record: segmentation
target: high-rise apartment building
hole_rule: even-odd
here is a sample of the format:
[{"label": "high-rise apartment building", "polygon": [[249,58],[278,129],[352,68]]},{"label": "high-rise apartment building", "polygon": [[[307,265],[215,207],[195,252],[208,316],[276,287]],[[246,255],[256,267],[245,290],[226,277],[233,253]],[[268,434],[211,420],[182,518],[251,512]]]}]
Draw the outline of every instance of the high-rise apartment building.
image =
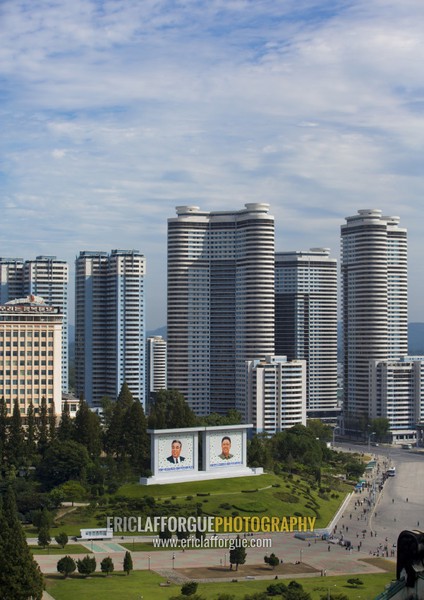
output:
[{"label": "high-rise apartment building", "polygon": [[145,310],[144,290],[145,258],[138,250],[112,250],[111,253],[84,251],[80,253],[76,260],[76,349],[76,392],[83,395],[87,402],[93,406],[99,406],[102,396],[108,396],[115,400],[125,380],[134,397],[144,404],[145,382]]},{"label": "high-rise apartment building", "polygon": [[400,217],[390,216],[383,216],[380,210],[359,210],[357,215],[347,218],[341,229],[341,262],[343,313],[344,375],[344,413],[348,416],[358,417],[376,415],[371,404],[369,375],[370,361],[398,360],[402,356],[407,355],[408,346],[407,331],[407,231],[399,226]]},{"label": "high-rise apartment building", "polygon": [[313,248],[307,251],[277,252],[275,266],[275,351],[277,355],[287,356],[288,360],[305,360],[307,365],[306,387],[307,391],[307,413],[309,418],[335,419],[340,411],[337,406],[337,260],[330,257],[329,250],[324,248]]},{"label": "high-rise apartment building", "polygon": [[180,389],[193,410],[200,415],[216,412],[223,413],[235,407],[246,417],[246,394],[245,361],[274,353],[274,219],[269,214],[269,204],[245,204],[244,210],[205,212],[194,206],[177,206],[177,217],[168,219],[168,387]]},{"label": "high-rise apartment building", "polygon": [[271,434],[279,432],[298,424],[306,425],[306,361],[302,360],[288,361],[286,356],[267,356],[261,359],[246,362],[248,389],[248,422],[253,424],[257,433],[265,432]]},{"label": "high-rise apartment building", "polygon": [[48,409],[56,415],[61,415],[62,386],[61,381],[62,349],[62,316],[58,308],[46,304],[42,298],[31,295],[24,298],[18,298],[0,305],[0,395],[5,401],[8,414],[12,414],[15,401],[17,401],[22,415],[26,415],[31,404],[36,415],[39,411],[42,399],[46,399]]},{"label": "high-rise apartment building", "polygon": [[146,404],[148,405],[150,401],[154,399],[155,393],[161,390],[167,389],[167,341],[161,336],[152,336],[147,338],[146,343]]},{"label": "high-rise apartment building", "polygon": [[42,297],[47,305],[58,308],[62,316],[62,392],[68,392],[68,292],[69,268],[66,261],[59,260],[54,256],[37,256],[35,260],[24,260],[20,258],[0,258],[0,300],[2,304],[17,298],[33,295]]},{"label": "high-rise apartment building", "polygon": [[389,421],[389,427],[394,441],[407,441],[415,439],[417,424],[423,423],[424,411],[424,356],[404,356],[397,360],[370,360],[369,383],[371,414],[371,418],[384,417]]}]

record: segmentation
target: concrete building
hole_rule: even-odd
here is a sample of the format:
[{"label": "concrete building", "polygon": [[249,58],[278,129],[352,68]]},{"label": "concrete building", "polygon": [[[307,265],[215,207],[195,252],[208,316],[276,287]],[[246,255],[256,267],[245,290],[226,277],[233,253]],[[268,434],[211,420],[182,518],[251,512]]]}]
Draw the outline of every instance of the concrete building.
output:
[{"label": "concrete building", "polygon": [[37,256],[35,260],[24,260],[20,258],[0,258],[0,301],[2,305],[12,299],[33,295],[42,297],[46,304],[58,308],[63,319],[62,330],[62,392],[68,392],[68,364],[69,360],[68,351],[68,295],[69,267],[66,261],[59,260],[54,256]]},{"label": "concrete building", "polygon": [[416,428],[418,423],[424,422],[424,357],[415,356],[405,356],[396,361],[370,361],[369,370],[369,375],[371,414],[372,418],[384,417],[388,419],[394,442],[415,441],[416,437]]},{"label": "concrete building", "polygon": [[347,217],[346,224],[341,227],[342,254],[341,259],[344,353],[344,414],[355,417],[370,416],[377,412],[370,397],[369,375],[370,361],[395,361],[406,355],[408,350],[407,327],[407,231],[399,226],[399,217],[383,216],[380,210],[359,210],[358,215]]},{"label": "concrete building", "polygon": [[307,365],[306,398],[307,414],[309,418],[318,418],[329,421],[335,421],[340,412],[337,400],[337,262],[335,258],[330,258],[330,251],[325,248],[313,248],[307,251],[277,252],[275,264],[275,351],[277,355],[287,356],[288,360],[305,360]]},{"label": "concrete building", "polygon": [[144,404],[145,384],[145,323],[144,290],[145,258],[138,250],[113,250],[109,253],[81,251],[76,260],[76,348],[76,391],[78,395],[82,394],[91,406],[98,407],[103,396],[108,396],[115,400],[125,380],[134,397]]},{"label": "concrete building", "polygon": [[274,219],[269,214],[269,204],[245,204],[244,210],[205,212],[194,206],[177,206],[177,217],[168,220],[168,387],[180,390],[193,410],[200,416],[211,412],[226,413],[229,409],[236,408],[246,415],[245,361],[274,352]]},{"label": "concrete building", "polygon": [[286,356],[267,356],[263,359],[257,359],[246,362],[248,387],[248,419],[253,425],[257,433],[265,432],[273,434],[298,424],[306,425],[306,402],[307,374],[306,361],[302,360],[289,361]]},{"label": "concrete building", "polygon": [[61,415],[62,383],[62,316],[58,308],[46,304],[42,298],[31,295],[25,298],[16,299],[0,305],[0,396],[4,397],[9,415],[13,410],[14,401],[18,401],[22,415],[26,414],[32,402],[35,414],[39,412],[42,398],[46,398],[48,408],[57,415]]},{"label": "concrete building", "polygon": [[149,402],[153,400],[156,392],[160,390],[167,389],[167,343],[162,336],[153,336],[147,338],[146,343],[146,403],[148,408]]}]

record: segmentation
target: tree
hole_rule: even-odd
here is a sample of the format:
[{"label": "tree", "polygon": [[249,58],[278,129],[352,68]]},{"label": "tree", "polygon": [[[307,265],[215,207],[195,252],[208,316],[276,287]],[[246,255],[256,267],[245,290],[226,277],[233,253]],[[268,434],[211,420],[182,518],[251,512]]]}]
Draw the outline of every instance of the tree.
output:
[{"label": "tree", "polygon": [[92,574],[96,569],[97,564],[96,563],[96,559],[87,555],[82,559],[78,559],[76,565],[77,563],[77,568],[78,572],[86,577]]},{"label": "tree", "polygon": [[157,429],[185,427],[191,427],[197,425],[197,418],[193,411],[191,410],[184,397],[178,390],[161,390],[156,393],[155,399],[151,406],[150,413],[148,420],[148,425],[150,429]]},{"label": "tree", "polygon": [[74,560],[69,556],[68,555],[64,557],[63,557],[58,561],[57,566],[57,571],[65,576],[63,577],[66,578],[76,570],[76,564]]},{"label": "tree", "polygon": [[243,422],[243,418],[241,414],[236,409],[231,409],[224,415],[217,413],[210,413],[209,415],[198,418],[199,425],[210,426],[232,425],[239,424]]},{"label": "tree", "polygon": [[46,450],[45,455],[37,469],[37,474],[41,482],[49,489],[57,486],[69,480],[81,480],[85,472],[91,464],[90,458],[86,448],[80,444],[73,441],[68,441],[62,442],[57,440]]},{"label": "tree", "polygon": [[252,467],[263,467],[269,469],[271,469],[273,465],[270,442],[266,435],[261,434],[257,434],[248,442],[247,453],[247,462]]},{"label": "tree", "polygon": [[332,440],[333,432],[332,427],[324,423],[319,419],[308,419],[306,427],[311,432],[314,437],[319,439],[322,442],[328,442]]},{"label": "tree", "polygon": [[67,532],[60,532],[55,538],[56,543],[59,545],[63,548],[68,544],[69,539],[67,534],[65,533]]},{"label": "tree", "polygon": [[194,595],[197,591],[198,585],[198,583],[194,581],[190,581],[185,583],[184,583],[181,588],[181,594],[184,596],[190,596]]},{"label": "tree", "polygon": [[206,538],[206,536],[205,532],[201,531],[200,529],[196,528],[195,535],[195,539],[200,540],[202,540]]},{"label": "tree", "polygon": [[372,419],[370,425],[372,432],[375,432],[375,436],[376,440],[380,442],[384,440],[388,433],[390,428],[390,423],[388,419],[383,417],[377,417],[379,418]]},{"label": "tree", "polygon": [[176,536],[178,540],[185,540],[189,538],[190,536],[190,531],[178,530],[176,532]]},{"label": "tree", "polygon": [[15,400],[11,419],[9,421],[7,445],[7,452],[8,462],[16,467],[20,467],[24,464],[25,450],[24,436],[23,432],[21,415],[19,405],[17,400]]},{"label": "tree", "polygon": [[28,407],[27,413],[27,417],[25,445],[25,452],[27,459],[28,463],[32,463],[34,459],[36,452],[36,428],[34,410],[32,400]]},{"label": "tree", "polygon": [[100,455],[102,446],[101,442],[102,436],[100,420],[98,415],[90,410],[87,403],[81,398],[79,405],[74,421],[74,433],[73,437],[74,441],[82,445],[87,448],[89,454],[92,459],[96,458]]},{"label": "tree", "polygon": [[112,559],[109,557],[105,557],[101,562],[101,571],[107,575],[105,576],[107,576],[114,571],[114,565]]},{"label": "tree", "polygon": [[56,427],[57,423],[56,416],[54,413],[54,409],[52,406],[48,411],[48,423],[49,439],[49,443],[53,442],[55,440],[56,436]]},{"label": "tree", "polygon": [[73,506],[75,501],[82,500],[86,498],[87,493],[85,487],[77,481],[73,480],[69,480],[57,488],[61,490],[64,496],[64,501],[71,501]]},{"label": "tree", "polygon": [[105,449],[109,455],[116,455],[119,459],[126,455],[126,449],[125,444],[126,440],[124,423],[126,411],[130,408],[134,401],[127,385],[123,384],[122,388],[117,400],[114,404],[109,426],[106,433],[105,440]]},{"label": "tree", "polygon": [[4,464],[6,455],[7,426],[7,408],[4,396],[2,396],[0,400],[0,464]]},{"label": "tree", "polygon": [[139,471],[149,467],[150,451],[149,453],[150,441],[147,432],[147,420],[145,416],[143,408],[140,402],[136,401],[126,410],[123,420],[123,452],[129,457],[131,465]]},{"label": "tree", "polygon": [[264,558],[264,562],[274,569],[275,569],[275,567],[279,565],[280,561],[278,557],[273,553],[271,553],[270,557],[266,556]]},{"label": "tree", "polygon": [[352,477],[355,479],[359,477],[363,474],[365,468],[364,464],[354,460],[350,460],[346,465],[345,467],[346,469],[346,473],[349,478]]},{"label": "tree", "polygon": [[73,436],[74,426],[73,421],[70,415],[70,409],[69,404],[66,400],[63,406],[63,410],[57,432],[57,438],[61,441],[65,441],[72,440]]},{"label": "tree", "polygon": [[288,585],[287,591],[284,595],[284,600],[311,600],[311,595],[303,590],[303,586],[299,583],[295,581],[291,581]]},{"label": "tree", "polygon": [[50,538],[49,530],[44,527],[39,530],[38,538],[37,542],[40,547],[44,549],[45,548],[50,545],[51,540],[51,536]]},{"label": "tree", "polygon": [[164,529],[160,531],[158,535],[159,539],[164,540],[170,539],[172,538],[172,534],[169,528],[165,527]]},{"label": "tree", "polygon": [[229,555],[230,568],[232,569],[232,565],[236,564],[236,572],[239,565],[243,565],[246,561],[246,551],[242,544],[242,541],[238,535],[236,539],[233,544],[230,550]]},{"label": "tree", "polygon": [[287,588],[286,584],[285,584],[281,582],[278,583],[270,584],[266,589],[267,594],[270,596],[274,596],[283,595],[287,592]]},{"label": "tree", "polygon": [[134,398],[130,390],[126,381],[124,381],[122,385],[117,399],[117,403],[125,410],[131,407],[131,406],[134,402]]},{"label": "tree", "polygon": [[49,530],[53,524],[53,516],[51,512],[47,508],[43,507],[43,508],[31,511],[30,516],[31,521],[35,528],[39,531],[43,529]]},{"label": "tree", "polygon": [[42,396],[39,415],[37,419],[37,448],[39,453],[43,456],[47,449],[49,442],[49,425],[47,405],[46,398]]},{"label": "tree", "polygon": [[31,598],[35,600],[41,600],[43,592],[43,577],[38,566],[32,556],[21,525],[19,521],[16,506],[16,500],[11,485],[7,485],[0,496],[0,587],[2,600],[27,600]]},{"label": "tree", "polygon": [[109,428],[112,417],[114,405],[114,401],[108,396],[103,396],[100,401],[101,409],[101,419],[103,426],[106,430]]},{"label": "tree", "polygon": [[131,553],[128,551],[126,551],[123,562],[123,570],[128,576],[133,569],[133,563]]}]

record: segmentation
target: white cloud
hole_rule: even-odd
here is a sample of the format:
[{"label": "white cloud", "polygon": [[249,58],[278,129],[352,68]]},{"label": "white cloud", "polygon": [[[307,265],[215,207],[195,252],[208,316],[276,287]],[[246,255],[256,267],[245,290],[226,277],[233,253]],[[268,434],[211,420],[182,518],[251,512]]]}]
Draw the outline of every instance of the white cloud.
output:
[{"label": "white cloud", "polygon": [[0,96],[2,219],[0,223],[0,255],[55,254],[71,261],[80,250],[131,246],[142,250],[155,270],[150,279],[150,322],[156,326],[164,322],[166,222],[178,204],[193,203],[205,209],[241,208],[248,201],[268,201],[275,215],[279,249],[329,246],[337,255],[340,223],[357,209],[372,206],[400,216],[411,237],[410,282],[411,318],[424,320],[419,299],[424,290],[418,264],[420,249],[417,223],[422,219],[421,198],[424,192],[420,159],[424,142],[422,63],[424,59],[424,4],[420,1],[361,0],[345,1],[299,0],[280,3],[273,0],[188,0],[177,2],[162,0],[4,0],[0,6],[0,77],[2,82]]}]

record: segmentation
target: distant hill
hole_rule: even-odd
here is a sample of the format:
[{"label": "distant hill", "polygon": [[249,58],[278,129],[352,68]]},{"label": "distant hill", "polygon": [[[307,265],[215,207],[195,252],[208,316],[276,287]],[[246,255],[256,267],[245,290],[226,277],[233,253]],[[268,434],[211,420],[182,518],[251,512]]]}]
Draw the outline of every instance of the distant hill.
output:
[{"label": "distant hill", "polygon": [[166,340],[167,336],[167,326],[163,326],[154,330],[148,331],[146,333],[146,337],[161,336]]},{"label": "distant hill", "polygon": [[409,354],[414,355],[424,355],[424,323],[409,323],[408,328],[408,338]]}]

